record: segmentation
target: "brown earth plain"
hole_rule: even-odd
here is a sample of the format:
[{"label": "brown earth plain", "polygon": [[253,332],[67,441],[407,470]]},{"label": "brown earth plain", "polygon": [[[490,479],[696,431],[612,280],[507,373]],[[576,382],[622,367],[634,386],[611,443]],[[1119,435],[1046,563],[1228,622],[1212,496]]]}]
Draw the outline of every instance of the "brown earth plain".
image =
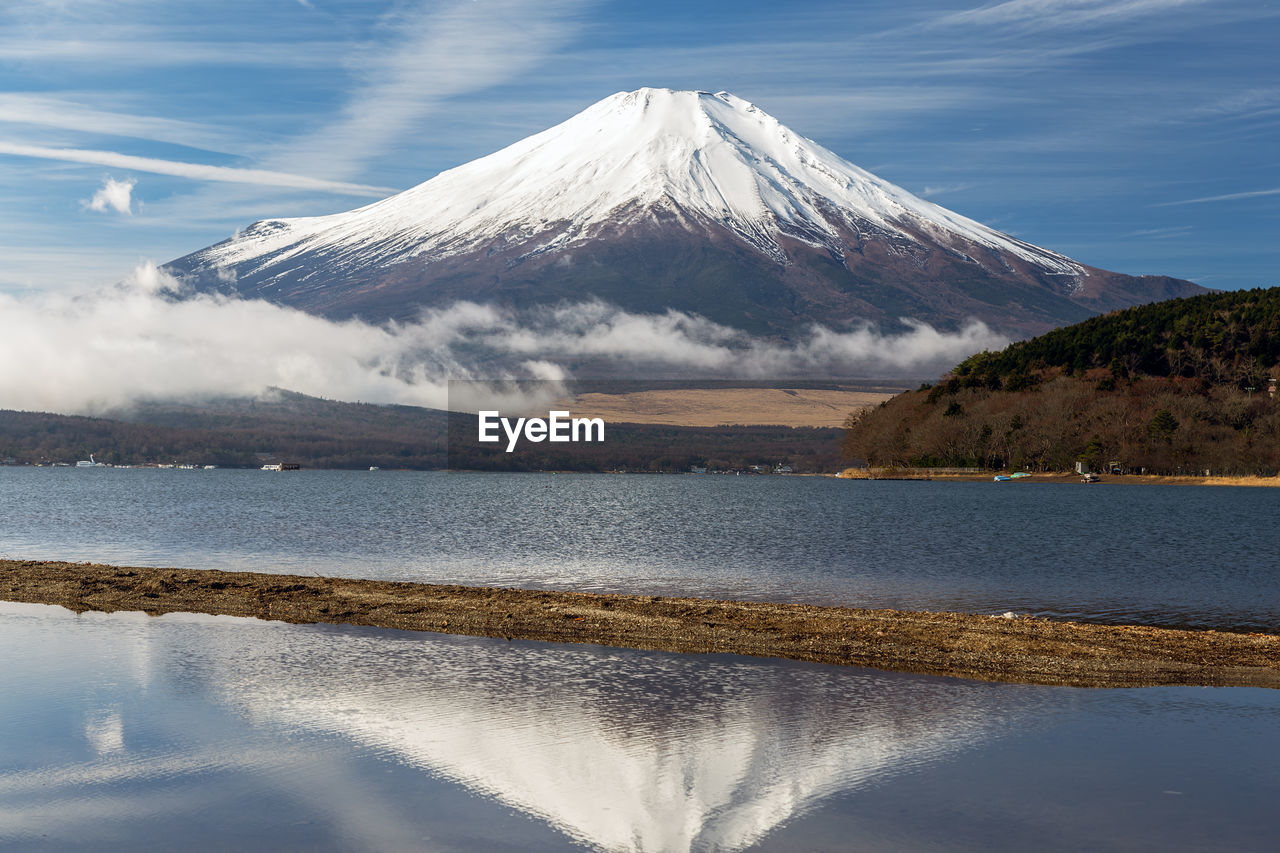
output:
[{"label": "brown earth plain", "polygon": [[842,427],[851,413],[876,405],[892,397],[892,393],[834,389],[726,388],[701,389],[648,390],[623,393],[586,393],[558,401],[551,407],[571,411],[575,417],[600,417],[607,423],[616,422],[698,427],[768,425],[799,427]]}]

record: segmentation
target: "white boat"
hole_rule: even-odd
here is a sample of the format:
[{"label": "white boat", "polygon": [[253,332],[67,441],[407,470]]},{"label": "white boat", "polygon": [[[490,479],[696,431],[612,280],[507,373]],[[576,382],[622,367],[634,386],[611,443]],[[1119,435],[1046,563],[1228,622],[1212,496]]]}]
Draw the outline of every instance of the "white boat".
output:
[{"label": "white boat", "polygon": [[377,466],[370,466],[368,470],[371,471],[379,471],[381,467]]},{"label": "white boat", "polygon": [[267,471],[283,471],[283,466],[279,462],[274,464],[264,464],[260,470]]},{"label": "white boat", "polygon": [[75,467],[79,468],[100,467],[106,467],[106,463],[99,463],[94,460],[94,454],[91,453],[89,460],[80,460],[75,463]]}]

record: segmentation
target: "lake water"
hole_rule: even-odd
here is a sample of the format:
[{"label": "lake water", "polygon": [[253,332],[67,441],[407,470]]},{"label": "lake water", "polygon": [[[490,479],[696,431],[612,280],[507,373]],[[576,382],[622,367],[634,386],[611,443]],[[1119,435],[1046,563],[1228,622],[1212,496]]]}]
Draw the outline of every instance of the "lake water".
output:
[{"label": "lake water", "polygon": [[1274,805],[1280,795],[1280,691],[1244,688],[1095,690],[1008,685],[724,656],[693,656],[201,616],[70,613],[60,608],[0,603],[0,642],[7,653],[0,688],[0,848],[30,850],[251,850],[452,851],[1141,850],[1274,850]]},{"label": "lake water", "polygon": [[657,593],[988,613],[1008,611],[1109,622],[1280,631],[1280,489],[1009,483],[866,482],[803,477],[644,476],[317,471],[298,472],[0,468],[0,555],[7,556],[614,592]]},{"label": "lake water", "polygon": [[[1076,689],[988,683],[730,656],[694,656],[190,615],[72,614],[58,607],[0,604],[0,850],[283,850],[596,851],[1275,850],[1273,805],[1280,800],[1280,691],[1237,688]],[[675,593],[985,612],[1016,611],[1160,624],[1279,630],[1280,590],[1271,532],[1280,493],[1267,489],[865,482],[779,477],[615,476],[0,468],[0,555],[575,589]]]}]

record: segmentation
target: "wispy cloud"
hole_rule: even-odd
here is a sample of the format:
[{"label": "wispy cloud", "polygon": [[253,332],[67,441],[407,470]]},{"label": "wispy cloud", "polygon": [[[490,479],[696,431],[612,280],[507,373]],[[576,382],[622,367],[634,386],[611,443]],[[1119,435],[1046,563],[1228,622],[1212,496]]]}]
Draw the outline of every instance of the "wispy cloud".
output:
[{"label": "wispy cloud", "polygon": [[1193,231],[1193,226],[1189,225],[1183,225],[1161,228],[1143,229],[1132,231],[1125,235],[1127,237],[1143,237],[1157,239],[1170,239],[1187,236]]},{"label": "wispy cloud", "polygon": [[328,180],[278,171],[217,166],[129,155],[112,151],[66,148],[53,148],[0,141],[0,154],[96,165],[208,181],[272,186],[325,191],[354,196],[381,197],[393,192],[393,188],[373,186]]},{"label": "wispy cloud", "polygon": [[132,213],[132,191],[136,183],[136,179],[127,179],[118,181],[110,177],[106,177],[102,186],[85,205],[87,209],[99,212],[106,212],[110,210],[127,215]]},{"label": "wispy cloud", "polygon": [[[154,140],[209,150],[221,150],[231,144],[237,135],[227,130],[199,123],[152,116],[143,116],[88,106],[78,99],[38,93],[0,92],[0,123],[47,127],[88,133]],[[101,95],[87,94],[80,96],[101,99]]]},{"label": "wispy cloud", "polygon": [[250,41],[238,42],[164,39],[145,31],[136,35],[118,28],[114,33],[98,32],[99,38],[70,39],[56,38],[0,38],[0,60],[16,63],[57,63],[67,65],[97,66],[108,62],[116,70],[127,68],[140,69],[201,66],[318,69],[332,68],[350,46],[341,42],[308,41],[302,49],[294,42]]},{"label": "wispy cloud", "polygon": [[934,23],[940,25],[971,24],[978,25],[1004,25],[1015,24],[1025,28],[1049,29],[1106,23],[1137,17],[1165,13],[1183,7],[1206,4],[1213,0],[1010,0],[943,16]]},{"label": "wispy cloud", "polygon": [[917,194],[925,198],[957,192],[963,191],[973,187],[975,183],[969,182],[961,182],[952,184],[926,186]]},{"label": "wispy cloud", "polygon": [[1280,87],[1252,88],[1242,91],[1237,91],[1211,98],[1199,107],[1183,111],[1179,118],[1187,121],[1206,120],[1216,121],[1225,118],[1238,118],[1249,119],[1275,115],[1280,112]]},{"label": "wispy cloud", "polygon": [[1280,187],[1271,189],[1259,190],[1187,199],[1163,203],[1152,206],[1162,207],[1186,205],[1239,200],[1276,195],[1280,194]]},{"label": "wispy cloud", "polygon": [[589,0],[547,0],[534,4],[518,0],[495,0],[483,3],[456,0],[443,6],[425,5],[390,19],[385,26],[395,35],[359,55],[358,84],[349,92],[337,118],[291,145],[272,162],[300,164],[307,170],[345,176],[358,175],[366,163],[402,142],[409,134],[423,131],[422,122],[448,98],[479,91],[513,79],[556,51],[578,30],[577,14],[589,5]]}]

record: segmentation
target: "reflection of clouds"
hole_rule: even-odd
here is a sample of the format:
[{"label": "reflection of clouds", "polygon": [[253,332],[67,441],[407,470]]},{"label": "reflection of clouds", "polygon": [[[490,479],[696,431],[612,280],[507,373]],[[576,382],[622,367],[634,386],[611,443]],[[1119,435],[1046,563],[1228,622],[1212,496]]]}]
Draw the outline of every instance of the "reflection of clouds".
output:
[{"label": "reflection of clouds", "polygon": [[178,752],[140,753],[106,756],[93,761],[71,763],[41,768],[26,772],[0,774],[0,795],[7,797],[32,794],[40,790],[85,792],[95,788],[105,789],[130,782],[145,782],[180,778],[229,769],[261,769],[280,759],[281,753],[267,753],[260,749],[234,749],[216,748]]},{"label": "reflection of clouds", "polygon": [[279,645],[224,659],[218,687],[253,716],[295,729],[318,729],[347,736],[391,757],[423,767],[547,821],[577,840],[605,850],[743,849],[822,799],[975,744],[1003,723],[987,709],[991,688],[933,679],[765,662],[562,648],[396,635],[289,632]]},{"label": "reflection of clouds", "polygon": [[[301,747],[266,742],[249,747],[227,748],[226,744],[211,744],[188,750],[166,750],[151,754],[120,752],[95,760],[0,774],[0,847],[21,839],[58,840],[75,847],[112,846],[121,849],[147,849],[137,841],[139,828],[191,815],[219,821],[236,820],[236,810],[221,804],[225,797],[235,801],[244,796],[243,785],[262,786],[320,814],[335,836],[344,840],[343,849],[401,850],[420,849],[420,832],[390,804],[381,801],[375,793],[360,790],[360,781],[340,762]],[[186,834],[191,822],[184,819],[173,831],[160,830],[165,846],[212,849],[207,839],[191,839]],[[269,838],[254,847],[274,849]]]},{"label": "reflection of clouds", "polygon": [[[362,777],[343,751],[316,749],[278,733],[248,728],[205,696],[206,675],[224,657],[244,654],[247,646],[272,643],[279,627],[250,620],[177,614],[158,619],[139,613],[88,613],[76,616],[61,608],[0,602],[0,644],[10,657],[0,675],[0,729],[5,747],[0,757],[0,848],[22,845],[125,849],[183,846],[212,850],[211,838],[189,836],[193,818],[238,825],[246,819],[246,801],[267,799],[308,820],[324,827],[323,838],[344,849],[393,850],[421,849],[421,833],[396,802],[383,802],[376,790],[362,790]],[[307,849],[315,844],[295,843],[299,830],[269,824],[257,847]],[[239,839],[221,850],[248,844],[249,838],[234,831],[213,835]],[[7,698],[19,713],[5,714]],[[69,731],[62,720],[75,720]]]},{"label": "reflection of clouds", "polygon": [[120,751],[124,749],[123,722],[118,710],[104,710],[87,716],[85,722],[85,737],[99,755],[106,755]]}]

